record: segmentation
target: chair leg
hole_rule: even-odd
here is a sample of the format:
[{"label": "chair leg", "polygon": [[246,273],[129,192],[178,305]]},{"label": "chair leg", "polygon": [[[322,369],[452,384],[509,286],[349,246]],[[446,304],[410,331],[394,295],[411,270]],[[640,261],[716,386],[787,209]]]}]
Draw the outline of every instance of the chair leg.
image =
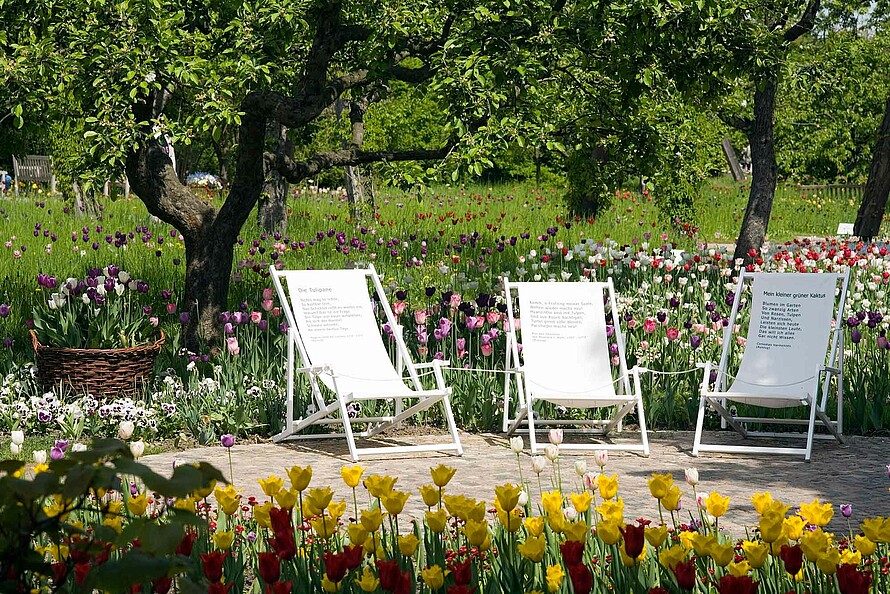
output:
[{"label": "chair leg", "polygon": [[463,452],[462,446],[460,442],[458,431],[451,406],[449,397],[446,395],[441,401],[442,406],[453,442],[456,448],[456,451],[459,456],[462,456]]},{"label": "chair leg", "polygon": [[351,425],[351,421],[349,418],[347,408],[347,404],[343,399],[338,398],[340,412],[348,447],[349,447],[351,458],[353,462],[358,462],[359,458]]},{"label": "chair leg", "polygon": [[648,440],[647,427],[644,413],[644,409],[640,381],[639,372],[635,370],[633,380],[634,378],[635,391],[637,396],[636,403],[642,442],[645,457],[649,457],[650,453]]},{"label": "chair leg", "polygon": [[529,430],[530,450],[532,454],[536,454],[538,449],[534,424],[533,398],[529,393],[526,400],[526,417]]},{"label": "chair leg", "polygon": [[815,424],[817,403],[815,397],[810,397],[810,413],[808,429],[806,450],[805,457],[805,461],[809,462],[811,457],[812,447],[814,439]]},{"label": "chair leg", "polygon": [[694,456],[698,456],[698,452],[701,442],[704,420],[706,409],[706,399],[704,396],[700,396],[700,400],[696,426],[696,430],[692,454]]}]

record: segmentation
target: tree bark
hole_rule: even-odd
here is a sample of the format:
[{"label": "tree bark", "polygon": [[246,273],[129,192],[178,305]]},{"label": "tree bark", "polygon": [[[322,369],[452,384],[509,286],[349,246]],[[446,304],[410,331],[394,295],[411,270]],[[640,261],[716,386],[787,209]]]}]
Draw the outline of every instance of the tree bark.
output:
[{"label": "tree bark", "polygon": [[[270,233],[279,232],[283,234],[287,232],[287,200],[289,189],[288,181],[283,177],[274,166],[274,159],[264,156],[264,172],[265,178],[262,196],[258,206],[257,217],[259,227]],[[277,143],[275,151],[292,159],[294,148],[287,138],[287,128],[276,122],[271,122],[268,127],[269,136],[273,137]]]},{"label": "tree bark", "polygon": [[[352,217],[360,221],[367,216],[372,216],[374,211],[374,204],[373,189],[370,177],[362,166],[346,166],[345,171],[345,187]],[[376,92],[370,95],[351,102],[349,115],[351,126],[351,145],[360,149],[363,145],[364,137],[364,116],[370,104],[377,95]]]},{"label": "tree bark", "polygon": [[890,96],[888,96],[882,122],[880,126],[862,202],[860,206],[854,226],[854,235],[869,241],[878,235],[890,192]]},{"label": "tree bark", "polygon": [[749,198],[734,254],[734,258],[749,262],[758,256],[766,234],[775,193],[778,169],[775,154],[774,125],[775,102],[779,80],[774,76],[770,76],[754,94],[754,118],[752,124],[746,131],[751,149],[752,169],[752,180]]}]

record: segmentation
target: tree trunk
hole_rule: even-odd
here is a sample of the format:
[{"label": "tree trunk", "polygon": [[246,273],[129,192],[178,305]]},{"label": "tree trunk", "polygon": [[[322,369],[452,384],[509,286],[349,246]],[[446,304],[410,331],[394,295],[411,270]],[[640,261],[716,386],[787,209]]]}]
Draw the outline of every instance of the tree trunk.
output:
[{"label": "tree trunk", "polygon": [[215,347],[214,341],[219,335],[219,315],[227,309],[227,300],[234,256],[233,247],[234,238],[212,228],[209,230],[186,237],[185,307],[181,308],[189,312],[185,344],[190,350],[197,352],[202,344],[209,344],[211,348]]},{"label": "tree trunk", "polygon": [[[289,190],[289,184],[272,165],[272,159],[267,157],[264,160],[264,182],[263,193],[258,206],[257,218],[258,224],[261,228],[270,233],[278,232],[285,234],[287,229],[287,201]],[[267,130],[267,135],[273,137],[277,142],[276,152],[289,158],[293,157],[294,148],[287,138],[287,128],[275,122],[271,122]]]},{"label": "tree trunk", "polygon": [[854,226],[854,235],[866,240],[870,240],[878,235],[890,192],[890,95],[888,97],[882,122],[880,126],[863,198]]},{"label": "tree trunk", "polygon": [[[763,81],[763,86],[754,92],[754,120],[747,134],[751,148],[752,170],[751,188],[748,202],[733,258],[750,262],[758,256],[766,235],[776,187],[778,169],[776,160],[774,138],[774,115],[778,81],[776,77],[772,76]],[[756,254],[751,257],[751,249]]]}]

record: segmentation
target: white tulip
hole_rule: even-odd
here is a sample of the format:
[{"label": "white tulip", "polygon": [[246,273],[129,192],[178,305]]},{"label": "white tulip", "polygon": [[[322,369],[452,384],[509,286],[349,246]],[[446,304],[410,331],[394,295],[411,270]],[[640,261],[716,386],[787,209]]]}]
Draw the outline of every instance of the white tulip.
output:
[{"label": "white tulip", "polygon": [[565,519],[572,523],[576,518],[578,514],[577,510],[573,507],[567,507],[563,509]]},{"label": "white tulip", "polygon": [[139,459],[144,453],[145,445],[142,440],[138,440],[130,443],[130,450],[134,458]]},{"label": "white tulip", "polygon": [[551,462],[556,460],[559,456],[559,446],[554,444],[550,444],[545,447],[545,454],[546,458],[550,460]]},{"label": "white tulip", "polygon": [[564,433],[562,429],[551,429],[549,432],[549,440],[551,444],[559,446],[563,443]]},{"label": "white tulip", "polygon": [[122,421],[119,426],[118,435],[120,439],[124,440],[128,440],[133,434],[135,430],[135,424],[131,421]]},{"label": "white tulip", "polygon": [[699,480],[699,474],[697,469],[693,467],[685,469],[685,480],[689,485],[694,486],[698,484]]},{"label": "white tulip", "polygon": [[608,461],[608,450],[596,450],[594,453],[594,460],[598,467],[604,468]]},{"label": "white tulip", "polygon": [[539,475],[545,470],[546,466],[546,459],[541,456],[534,456],[532,459],[532,471]]},{"label": "white tulip", "polygon": [[37,464],[46,464],[47,454],[46,450],[38,450],[33,452],[33,461]]},{"label": "white tulip", "polygon": [[128,273],[124,271],[120,271],[118,275],[118,280],[122,283],[127,283],[130,279],[131,278],[129,274]]},{"label": "white tulip", "polygon": [[524,442],[522,436],[516,436],[510,439],[510,446],[513,453],[518,454],[522,453],[524,446]]},{"label": "white tulip", "polygon": [[583,477],[588,471],[586,460],[580,459],[575,461],[574,468],[576,473],[579,477]]},{"label": "white tulip", "polygon": [[519,507],[524,507],[528,502],[529,501],[529,497],[528,493],[524,490],[520,492],[518,502]]},{"label": "white tulip", "polygon": [[11,439],[14,444],[20,446],[24,443],[24,434],[22,430],[15,430],[17,431],[12,431],[11,435]]},{"label": "white tulip", "polygon": [[595,490],[597,487],[597,479],[600,473],[594,472],[589,472],[584,475],[584,482],[587,489],[591,490]]},{"label": "white tulip", "polygon": [[116,283],[114,290],[117,295],[120,296],[124,293],[125,289],[126,288],[124,284],[120,283]]},{"label": "white tulip", "polygon": [[21,452],[21,446],[13,442],[14,443],[10,443],[10,453],[13,455],[19,455]]},{"label": "white tulip", "polygon": [[87,450],[87,446],[85,444],[79,443],[74,443],[71,448],[72,452],[82,452]]}]

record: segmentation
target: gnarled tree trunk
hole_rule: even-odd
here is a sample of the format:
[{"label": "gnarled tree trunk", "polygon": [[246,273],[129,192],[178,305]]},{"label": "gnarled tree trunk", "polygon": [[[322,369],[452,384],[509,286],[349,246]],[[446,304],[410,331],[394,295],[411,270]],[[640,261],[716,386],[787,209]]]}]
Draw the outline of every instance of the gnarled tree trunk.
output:
[{"label": "gnarled tree trunk", "polygon": [[890,192],[890,96],[888,96],[882,122],[880,126],[862,202],[860,206],[854,226],[854,234],[868,241],[878,235]]},{"label": "gnarled tree trunk", "polygon": [[[267,155],[264,159],[264,171],[265,179],[262,196],[258,206],[257,217],[259,227],[270,233],[276,232],[287,233],[287,201],[289,189],[288,181],[283,177],[273,165],[274,159]],[[269,136],[276,140],[276,153],[292,159],[294,150],[293,144],[287,140],[287,128],[276,122],[271,122],[268,127]]]},{"label": "gnarled tree trunk", "polygon": [[774,138],[774,121],[775,105],[778,83],[776,77],[769,77],[754,94],[754,120],[746,131],[751,148],[752,170],[752,180],[749,198],[734,254],[734,258],[750,261],[752,250],[756,254],[764,243],[775,193],[778,167],[776,160]]}]

